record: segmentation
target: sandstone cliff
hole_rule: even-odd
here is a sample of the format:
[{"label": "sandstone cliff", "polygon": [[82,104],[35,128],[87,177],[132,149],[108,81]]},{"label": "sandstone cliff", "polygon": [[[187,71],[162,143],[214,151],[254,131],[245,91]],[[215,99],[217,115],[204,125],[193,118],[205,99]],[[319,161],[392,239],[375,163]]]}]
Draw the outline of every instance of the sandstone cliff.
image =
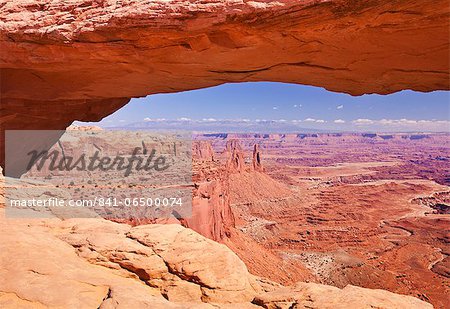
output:
[{"label": "sandstone cliff", "polygon": [[259,144],[255,144],[253,149],[252,162],[252,167],[254,171],[264,171],[264,169],[262,163],[261,153],[260,149]]},{"label": "sandstone cliff", "polygon": [[245,171],[245,164],[244,153],[241,145],[240,144],[239,140],[235,139],[230,139],[232,140],[227,141],[225,151],[224,151],[227,158],[226,161],[226,169],[228,173],[232,173],[241,172]]},{"label": "sandstone cliff", "polygon": [[[428,91],[449,88],[449,1],[323,0],[237,1],[225,0],[203,1],[118,1],[0,0],[0,87],[1,91],[0,122],[0,165],[4,165],[4,131],[8,129],[65,129],[73,120],[96,121],[125,105],[132,97],[194,89],[230,82],[259,81],[275,81],[308,84],[357,95],[368,93],[389,93],[405,89]],[[426,308],[431,306],[414,298],[381,291],[348,287],[341,289],[311,284],[282,287],[251,276],[241,261],[228,249],[180,226],[149,226],[133,227],[101,220],[5,220],[2,214],[0,227],[0,307],[72,307],[115,308],[131,307],[176,308],[248,307],[263,306],[267,308],[318,307],[346,308],[351,307]],[[55,141],[58,137],[52,136],[42,140],[23,141],[24,149],[35,143]],[[197,187],[207,200],[210,190],[207,185]]]},{"label": "sandstone cliff", "polygon": [[193,143],[193,149],[192,153],[193,159],[200,161],[214,161],[215,155],[215,153],[210,142],[206,141],[197,141]]}]

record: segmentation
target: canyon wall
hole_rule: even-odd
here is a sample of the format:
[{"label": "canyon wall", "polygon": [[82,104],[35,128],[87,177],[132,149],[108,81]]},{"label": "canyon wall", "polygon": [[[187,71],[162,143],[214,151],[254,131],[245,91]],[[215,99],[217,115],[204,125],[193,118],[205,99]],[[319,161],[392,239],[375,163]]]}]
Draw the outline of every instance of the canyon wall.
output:
[{"label": "canyon wall", "polygon": [[[330,90],[359,95],[366,93],[386,94],[405,89],[428,91],[449,88],[449,6],[447,0],[423,1],[350,0],[260,1],[221,0],[205,1],[101,1],[79,0],[64,2],[56,0],[33,1],[23,0],[10,1],[0,0],[1,134],[7,129],[65,129],[73,120],[96,121],[120,108],[132,98],[157,93],[175,92],[212,86],[230,82],[261,81],[276,81],[320,86]],[[4,138],[0,142],[0,164],[4,165],[3,158]]]}]

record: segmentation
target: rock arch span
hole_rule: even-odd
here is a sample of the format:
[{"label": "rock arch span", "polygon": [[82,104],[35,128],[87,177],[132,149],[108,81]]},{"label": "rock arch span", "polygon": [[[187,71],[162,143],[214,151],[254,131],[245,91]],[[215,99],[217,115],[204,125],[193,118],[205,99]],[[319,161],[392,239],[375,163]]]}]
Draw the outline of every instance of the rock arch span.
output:
[{"label": "rock arch span", "polygon": [[449,23],[450,9],[447,0],[422,1],[352,0],[266,0],[252,1],[238,0],[122,1],[78,0],[67,3],[56,0],[36,2],[24,0],[9,1],[0,0],[0,66],[1,70],[0,165],[4,166],[4,129],[64,129],[74,120],[97,121],[126,104],[131,98],[157,93],[182,91],[212,86],[228,82],[273,81],[321,86],[329,90],[358,95],[369,93],[386,94],[405,89],[421,91],[449,90]]}]

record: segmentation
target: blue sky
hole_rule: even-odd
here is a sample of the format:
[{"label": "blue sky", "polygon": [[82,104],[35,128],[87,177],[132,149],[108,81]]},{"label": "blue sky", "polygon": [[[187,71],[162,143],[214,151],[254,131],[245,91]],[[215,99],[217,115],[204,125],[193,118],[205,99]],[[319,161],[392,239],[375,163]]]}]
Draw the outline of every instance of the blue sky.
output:
[{"label": "blue sky", "polygon": [[127,105],[102,121],[101,125],[107,126],[159,119],[177,119],[184,118],[200,121],[204,120],[243,119],[254,121],[260,119],[270,120],[297,121],[304,127],[320,127],[324,129],[333,129],[340,128],[350,130],[354,127],[369,126],[388,126],[401,130],[403,124],[411,127],[415,124],[418,129],[445,131],[449,128],[450,108],[450,91],[437,91],[429,93],[423,93],[411,91],[403,91],[388,95],[365,95],[356,97],[345,94],[331,92],[321,88],[301,85],[265,82],[253,83],[227,84],[215,87],[172,94],[164,94],[152,95],[145,98],[134,99]]}]

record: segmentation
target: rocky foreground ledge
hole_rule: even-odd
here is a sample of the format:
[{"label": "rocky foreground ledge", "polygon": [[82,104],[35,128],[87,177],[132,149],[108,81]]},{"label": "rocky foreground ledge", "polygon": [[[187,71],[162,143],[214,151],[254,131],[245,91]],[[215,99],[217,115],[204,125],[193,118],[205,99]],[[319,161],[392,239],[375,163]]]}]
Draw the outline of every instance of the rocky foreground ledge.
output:
[{"label": "rocky foreground ledge", "polygon": [[298,283],[294,286],[286,287],[249,274],[243,262],[228,248],[179,225],[148,225],[133,227],[100,219],[6,219],[2,208],[0,223],[0,308],[228,308],[429,308],[433,306],[413,297],[400,295],[381,290],[366,289],[348,285],[344,289],[312,283]]},{"label": "rocky foreground ledge", "polygon": [[[386,94],[407,89],[422,91],[449,90],[449,0],[420,1],[357,0],[207,0],[125,0],[121,1],[91,0],[0,0],[0,74],[1,100],[0,135],[5,130],[22,129],[64,129],[74,121],[97,121],[120,108],[132,98],[158,93],[176,92],[213,86],[229,82],[266,81],[295,83],[323,87],[329,90],[357,95],[372,93]],[[4,143],[0,138],[0,166],[3,162]]]}]

